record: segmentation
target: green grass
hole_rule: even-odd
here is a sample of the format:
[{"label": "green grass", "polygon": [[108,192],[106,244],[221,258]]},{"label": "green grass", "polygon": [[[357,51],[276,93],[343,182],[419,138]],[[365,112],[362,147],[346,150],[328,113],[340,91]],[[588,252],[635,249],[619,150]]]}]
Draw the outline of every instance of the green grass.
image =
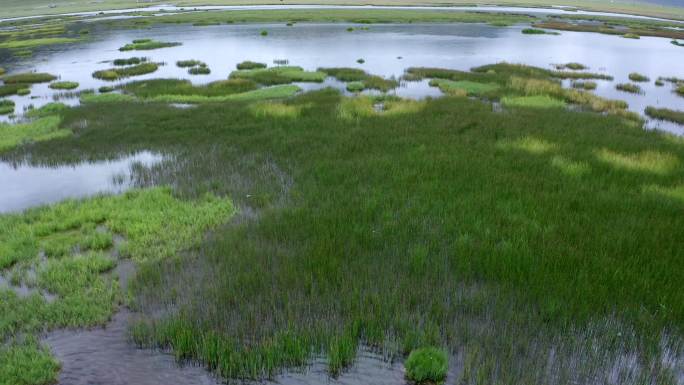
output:
[{"label": "green grass", "polygon": [[14,95],[18,94],[19,90],[26,88],[26,85],[22,84],[3,84],[1,85],[0,86],[0,97]]},{"label": "green grass", "polygon": [[561,70],[568,69],[576,71],[589,69],[588,68],[588,67],[580,63],[574,62],[564,64],[556,65],[556,69]]},{"label": "green grass", "polygon": [[411,352],[404,365],[406,369],[406,377],[418,384],[430,383],[431,384],[438,384],[443,382],[446,378],[448,367],[448,357],[446,351],[432,347],[426,347],[417,349]]},{"label": "green grass", "polygon": [[557,32],[551,32],[544,30],[532,28],[526,28],[521,31],[522,34],[531,35],[559,35],[559,33]]},{"label": "green grass", "polygon": [[364,90],[365,88],[365,84],[361,81],[352,81],[347,83],[346,88],[349,92],[360,92]]},{"label": "green grass", "polygon": [[15,105],[14,101],[7,99],[0,99],[0,115],[5,115],[14,113]]},{"label": "green grass", "polygon": [[165,42],[157,41],[149,39],[141,39],[139,40],[135,40],[131,43],[125,45],[118,50],[121,51],[144,50],[151,50],[170,47],[180,46],[183,43],[175,42]]},{"label": "green grass", "polygon": [[[48,302],[38,293],[28,297],[18,297],[12,290],[0,289],[0,337],[12,343],[0,347],[0,372],[4,384],[45,384],[54,382],[59,366],[47,349],[39,344],[34,337],[45,331],[57,328],[92,327],[107,322],[122,299],[116,277],[109,279],[108,274],[119,261],[109,255],[113,234],[121,235],[125,240],[118,248],[119,258],[131,258],[138,262],[167,258],[197,244],[207,230],[224,222],[235,212],[230,201],[209,195],[190,201],[176,199],[168,188],[156,188],[145,190],[133,190],[119,196],[101,196],[80,201],[66,201],[53,206],[34,209],[18,214],[0,216],[2,253],[0,267],[4,271],[25,272],[29,269],[35,270],[35,278],[22,273],[21,283],[34,286],[55,295],[55,300]],[[41,250],[47,256],[43,259],[40,255]]]},{"label": "green grass", "polygon": [[[630,351],[642,376],[625,384],[668,382],[674,374],[663,363],[662,340],[678,352],[684,317],[678,274],[682,269],[682,200],[678,198],[684,170],[684,148],[680,139],[646,130],[619,117],[553,108],[509,108],[497,113],[489,103],[465,98],[445,97],[410,103],[394,99],[346,98],[329,89],[303,94],[267,106],[250,101],[226,101],[185,110],[144,103],[87,104],[64,111],[64,127],[73,127],[75,136],[14,150],[12,154],[38,161],[64,162],[74,155],[91,158],[140,148],[175,154],[161,167],[137,171],[139,178],[172,185],[179,196],[189,198],[211,191],[233,197],[246,215],[213,233],[187,254],[159,262],[143,263],[132,287],[132,305],[143,318],[132,330],[134,339],[142,346],[169,348],[179,360],[194,359],[225,378],[265,378],[287,367],[304,365],[321,353],[333,374],[353,363],[357,347],[363,343],[390,357],[405,356],[415,349],[432,345],[462,354],[463,369],[456,372],[456,383],[569,384],[602,378]],[[493,82],[512,95],[553,90],[550,78],[534,78],[545,83],[516,82],[501,74],[452,72],[448,75]],[[384,103],[387,112],[374,110],[375,103]]]},{"label": "green grass", "polygon": [[116,66],[122,66],[135,65],[149,61],[148,60],[148,59],[144,57],[132,57],[130,58],[123,58],[115,59],[112,63]]},{"label": "green grass", "polygon": [[46,141],[52,139],[65,137],[71,135],[71,130],[59,128],[60,120],[59,116],[49,116],[27,123],[14,125],[5,123],[0,123],[0,130],[3,134],[0,137],[0,152],[2,152],[28,142]]},{"label": "green grass", "polygon": [[28,72],[30,73],[24,73],[9,75],[4,76],[2,79],[5,84],[28,83],[41,83],[50,82],[58,78],[52,74],[44,73]]},{"label": "green grass", "polygon": [[103,93],[107,93],[112,92],[116,89],[114,87],[108,86],[103,86],[98,89],[98,92]]},{"label": "green grass", "polygon": [[188,95],[181,95],[163,94],[150,98],[150,101],[170,103],[187,103],[191,104],[200,103],[219,103],[231,101],[253,101],[269,99],[278,99],[291,97],[301,90],[297,85],[277,85],[275,86],[262,88],[250,91],[220,96]]},{"label": "green grass", "polygon": [[[368,89],[374,89],[383,92],[387,92],[399,86],[399,82],[395,79],[388,79],[378,76],[369,74],[363,70],[355,68],[343,67],[330,67],[328,68],[318,68],[318,71],[335,78],[340,81],[347,82],[351,82],[356,83],[350,87],[354,89],[360,88],[359,84],[364,85],[361,90]],[[351,90],[349,91],[356,92]]]},{"label": "green grass", "polygon": [[82,40],[77,38],[53,37],[48,38],[42,38],[19,40],[12,40],[0,42],[0,49],[5,49],[20,50],[31,49],[43,46],[61,44],[74,43]]},{"label": "green grass", "polygon": [[201,66],[195,67],[188,69],[188,73],[192,75],[207,75],[211,73],[211,72],[210,68],[205,65],[206,66]]},{"label": "green grass", "polygon": [[572,87],[575,88],[586,90],[595,90],[597,87],[597,83],[592,81],[573,81],[572,83]]},{"label": "green grass", "polygon": [[260,84],[267,85],[287,84],[294,82],[321,82],[327,77],[325,73],[318,71],[304,71],[301,67],[293,66],[279,66],[281,67],[264,68],[260,68],[245,70],[239,70],[233,71],[230,75],[230,79],[245,79],[252,80]]},{"label": "green grass", "polygon": [[649,106],[645,110],[646,115],[652,118],[670,121],[675,123],[684,124],[684,112],[665,108],[657,108]]},{"label": "green grass", "polygon": [[631,39],[640,39],[640,35],[635,33],[627,33],[621,36],[624,38]]},{"label": "green grass", "polygon": [[176,62],[176,66],[182,68],[199,66],[203,65],[205,66],[207,65],[203,62],[198,60],[184,60],[178,61]]},{"label": "green grass", "polygon": [[257,90],[257,84],[251,80],[239,79],[225,80],[212,82],[206,85],[202,85],[194,86],[189,80],[169,79],[154,79],[128,83],[123,86],[123,90],[142,98],[148,98],[160,95],[167,95],[204,96],[206,97],[223,96]]},{"label": "green grass", "polygon": [[264,63],[255,62],[251,61],[244,61],[242,62],[237,64],[237,69],[240,70],[264,69],[268,66]]},{"label": "green grass", "polygon": [[537,108],[563,108],[567,104],[563,101],[549,96],[543,95],[538,96],[531,96],[509,97],[505,97],[500,100],[502,104],[507,107],[514,107]]},{"label": "green grass", "polygon": [[20,96],[25,96],[30,94],[31,92],[30,88],[21,88],[15,93]]},{"label": "green grass", "polygon": [[628,77],[631,81],[640,82],[649,82],[650,80],[650,78],[644,75],[637,73],[630,73],[628,76]]},{"label": "green grass", "polygon": [[631,83],[620,83],[615,86],[616,89],[622,91],[635,94],[639,94],[644,93],[642,89],[639,85]]},{"label": "green grass", "polygon": [[57,82],[54,82],[50,84],[49,83],[49,88],[59,90],[71,90],[76,88],[80,85],[79,84],[78,82],[66,81],[61,81]]},{"label": "green grass", "polygon": [[261,36],[266,36],[268,35],[268,31],[264,30],[263,29],[260,33]]},{"label": "green grass", "polygon": [[500,89],[499,85],[491,83],[482,83],[465,80],[456,81],[443,79],[434,79],[430,81],[430,86],[437,87],[446,94],[453,95],[458,95],[462,93],[469,95],[480,96]]},{"label": "green grass", "polygon": [[136,65],[121,67],[117,67],[105,70],[101,70],[93,72],[92,76],[97,79],[111,81],[134,76],[138,76],[155,72],[159,67],[158,63],[147,62]]}]

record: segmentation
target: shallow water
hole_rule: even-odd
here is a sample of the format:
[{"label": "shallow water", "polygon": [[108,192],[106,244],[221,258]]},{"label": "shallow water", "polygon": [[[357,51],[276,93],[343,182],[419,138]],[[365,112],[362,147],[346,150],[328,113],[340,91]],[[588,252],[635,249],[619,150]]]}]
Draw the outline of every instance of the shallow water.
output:
[{"label": "shallow water", "polygon": [[133,186],[129,176],[134,165],[150,166],[161,161],[163,156],[149,152],[141,152],[115,160],[92,162],[85,162],[77,165],[55,166],[20,164],[13,164],[0,161],[0,213],[19,211],[34,206],[56,202],[69,198],[78,198],[100,193],[119,193]]},{"label": "shallow water", "polygon": [[[631,110],[642,114],[647,105],[684,110],[684,98],[676,95],[671,84],[656,88],[654,82],[657,77],[684,77],[684,68],[674,64],[684,62],[684,49],[671,44],[669,39],[646,37],[636,40],[594,33],[564,32],[559,36],[521,34],[522,26],[502,28],[481,24],[440,24],[370,25],[368,30],[345,31],[350,24],[297,24],[290,28],[281,23],[194,27],[190,25],[162,25],[148,30],[100,31],[93,34],[91,41],[82,44],[55,46],[40,51],[33,57],[3,64],[13,72],[30,70],[45,71],[60,75],[61,79],[80,82],[79,90],[96,89],[104,85],[121,84],[92,79],[91,72],[111,67],[111,60],[122,57],[145,56],[156,62],[168,63],[154,73],[129,79],[125,81],[166,77],[187,78],[198,84],[226,78],[239,62],[246,60],[260,61],[272,65],[275,60],[287,59],[290,65],[299,65],[311,71],[319,67],[345,66],[362,68],[370,73],[397,78],[410,66],[428,66],[467,70],[476,66],[504,61],[528,64],[546,68],[558,63],[579,62],[589,66],[591,71],[615,76],[615,81],[600,81],[596,95],[628,101]],[[52,101],[61,92],[48,89],[46,84],[34,85],[31,96],[12,96],[18,113],[31,106],[39,106]],[[150,51],[119,52],[118,48],[136,38],[153,38],[161,40],[183,42],[182,46]],[[400,96],[416,98],[441,95],[437,89],[429,87],[426,82],[403,82],[402,86],[393,92]],[[638,72],[649,76],[652,81],[640,84],[646,93],[638,95],[617,91],[614,84],[627,81],[630,72]],[[197,59],[206,62],[213,72],[209,75],[189,75],[186,69],[175,67],[175,61],[185,59]],[[649,121],[648,127],[683,135],[684,126],[660,121]],[[330,80],[325,83],[303,85],[306,90],[329,85],[344,89],[343,83]],[[59,99],[68,104],[77,104],[77,98]],[[260,37],[260,30],[269,30],[268,37]],[[359,58],[365,59],[364,65],[356,63]]]}]

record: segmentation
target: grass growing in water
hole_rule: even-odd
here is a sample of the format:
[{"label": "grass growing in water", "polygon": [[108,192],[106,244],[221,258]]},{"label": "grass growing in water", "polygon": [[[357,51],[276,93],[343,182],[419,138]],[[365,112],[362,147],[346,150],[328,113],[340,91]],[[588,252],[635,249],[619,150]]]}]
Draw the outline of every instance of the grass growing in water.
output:
[{"label": "grass growing in water", "polygon": [[267,67],[268,66],[264,63],[255,62],[251,61],[244,61],[242,62],[237,64],[237,66],[236,66],[238,70],[246,70],[259,69],[263,69]]},{"label": "grass growing in water", "polygon": [[681,124],[684,124],[684,112],[665,108],[657,108],[649,106],[645,110],[646,115],[653,118],[658,119],[665,120]]},{"label": "grass growing in water", "polygon": [[56,79],[57,77],[51,74],[47,73],[41,73],[32,72],[28,73],[23,73],[11,75],[4,76],[2,79],[5,84],[28,83],[41,83],[50,82]]},{"label": "grass growing in water", "polygon": [[23,84],[2,84],[4,85],[0,85],[0,97],[14,95],[18,94],[19,90],[23,89],[27,86]]},{"label": "grass growing in water", "polygon": [[633,33],[627,33],[621,36],[624,38],[631,39],[640,39],[640,35]]},{"label": "grass growing in water", "polygon": [[176,66],[182,68],[199,66],[203,65],[206,66],[206,63],[203,62],[198,60],[182,60],[176,62]]},{"label": "grass growing in water", "polygon": [[210,68],[205,65],[203,66],[199,66],[188,69],[188,73],[192,75],[207,75],[211,73],[211,72]]},{"label": "grass growing in water", "polygon": [[635,94],[639,94],[643,93],[643,92],[640,86],[635,84],[629,83],[620,83],[615,86],[616,89],[622,91]]},{"label": "grass growing in water", "polygon": [[54,82],[49,85],[49,88],[59,90],[71,90],[76,88],[80,85],[79,84],[78,82],[66,81],[61,81],[57,82]]},{"label": "grass growing in water", "polygon": [[158,63],[147,62],[136,65],[123,67],[112,68],[105,70],[94,71],[92,75],[95,78],[103,80],[112,81],[123,78],[142,75],[155,72],[159,67]]},{"label": "grass growing in water", "polygon": [[559,35],[559,33],[555,32],[551,32],[539,29],[531,28],[526,28],[521,31],[523,33],[521,34],[532,35]]},{"label": "grass growing in water", "polygon": [[445,350],[431,347],[417,349],[411,352],[404,365],[406,369],[406,377],[418,384],[438,384],[442,382],[446,379],[448,368],[448,357]]},{"label": "grass growing in water", "polygon": [[572,83],[572,87],[575,88],[587,90],[595,90],[597,87],[597,83],[592,81],[573,81]]},{"label": "grass growing in water", "polygon": [[60,128],[61,119],[57,116],[47,116],[28,123],[16,124],[0,123],[0,131],[2,134],[0,137],[0,152],[19,146],[25,143],[52,140],[50,139],[61,138],[71,135],[71,130]]},{"label": "grass growing in water", "polygon": [[133,57],[129,58],[122,58],[116,59],[112,62],[115,66],[119,66],[136,65],[147,61],[149,60],[145,57]]},{"label": "grass growing in water", "polygon": [[15,105],[14,101],[7,99],[0,99],[0,115],[5,115],[10,114],[14,112]]},{"label": "grass growing in water", "polygon": [[539,95],[537,96],[505,97],[500,100],[502,104],[507,107],[515,107],[538,108],[564,108],[567,104],[562,100],[556,99],[552,97],[544,95]]},{"label": "grass growing in water", "polygon": [[149,98],[161,95],[202,96],[210,97],[217,96],[223,96],[251,91],[257,89],[257,84],[251,80],[241,79],[235,79],[218,81],[212,82],[206,85],[193,85],[189,80],[169,79],[154,79],[128,83],[123,86],[123,90],[142,98]]},{"label": "grass growing in water", "polygon": [[628,77],[631,81],[640,82],[649,82],[650,80],[650,78],[644,75],[637,73],[634,72],[629,74]]},{"label": "grass growing in water", "polygon": [[[399,86],[399,82],[394,79],[388,79],[378,76],[369,74],[363,70],[355,68],[341,67],[331,67],[327,68],[318,68],[318,71],[335,78],[340,81],[347,82],[354,82],[355,84],[351,86],[353,90],[360,88],[359,84],[363,85],[362,89],[373,89],[386,92]],[[349,91],[356,92],[351,90]]]},{"label": "grass growing in water", "polygon": [[119,51],[145,50],[151,50],[170,47],[180,46],[183,43],[175,42],[165,42],[157,41],[150,39],[139,39],[134,41],[131,43],[127,44],[120,48],[119,47]]},{"label": "grass growing in water", "polygon": [[588,69],[588,67],[580,63],[574,62],[564,64],[556,65],[556,69],[561,70],[568,69],[576,71],[580,70],[584,70]]},{"label": "grass growing in water", "polygon": [[434,87],[438,87],[444,94],[459,95],[461,91],[465,92],[468,95],[480,96],[500,89],[499,85],[492,83],[482,83],[465,80],[456,81],[443,79],[432,79],[429,84]]},{"label": "grass growing in water", "polygon": [[281,66],[270,68],[258,68],[246,70],[239,70],[233,71],[230,75],[230,79],[245,79],[252,80],[260,84],[268,85],[285,84],[296,82],[323,82],[327,74],[319,71],[304,71],[303,68],[295,66]]}]

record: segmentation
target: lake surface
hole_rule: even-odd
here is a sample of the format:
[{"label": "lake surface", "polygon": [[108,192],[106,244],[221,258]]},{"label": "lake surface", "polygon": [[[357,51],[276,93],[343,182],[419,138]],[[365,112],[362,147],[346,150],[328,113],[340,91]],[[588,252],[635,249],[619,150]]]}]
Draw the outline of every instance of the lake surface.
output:
[{"label": "lake surface", "polygon": [[[647,105],[684,110],[684,99],[673,92],[672,83],[658,88],[653,81],[659,77],[684,77],[684,67],[675,64],[684,62],[684,48],[671,44],[669,39],[649,37],[633,40],[610,35],[576,32],[562,32],[561,36],[543,35],[525,35],[521,34],[522,25],[504,28],[480,24],[439,24],[371,25],[368,30],[345,31],[351,24],[298,24],[289,28],[281,23],[194,27],[190,25],[163,25],[144,30],[100,31],[92,34],[90,42],[49,47],[38,52],[31,58],[9,60],[2,64],[12,72],[35,70],[58,74],[62,80],[79,81],[81,90],[122,83],[101,81],[90,77],[93,71],[109,68],[113,59],[134,56],[148,56],[152,61],[168,63],[155,73],[128,79],[124,81],[168,77],[189,79],[198,84],[226,78],[239,62],[247,59],[271,64],[276,60],[287,60],[290,65],[299,65],[310,71],[320,67],[344,66],[361,68],[370,73],[390,77],[400,77],[409,66],[428,66],[467,70],[476,66],[504,61],[548,68],[557,63],[579,62],[589,66],[591,71],[615,76],[615,81],[599,81],[595,93],[604,97],[628,101],[631,110],[642,114]],[[17,103],[17,114],[30,106],[37,107],[52,101],[60,92],[49,89],[45,83],[33,86],[32,95],[9,97]],[[182,46],[150,51],[119,52],[118,48],[136,38],[154,38],[159,40],[183,42]],[[391,92],[404,97],[420,98],[441,95],[438,89],[427,86],[427,82],[402,82],[402,86]],[[651,82],[641,84],[645,94],[631,94],[615,90],[615,84],[627,81],[630,72],[638,72],[651,77]],[[185,59],[198,59],[207,63],[213,72],[209,75],[189,75],[186,69],[175,67],[175,61]],[[650,120],[646,126],[684,135],[684,126],[667,122]],[[343,89],[345,84],[331,80],[321,84],[302,84],[304,89],[332,86]],[[78,104],[78,98],[60,98],[65,104]],[[259,34],[264,29],[270,32],[265,38]],[[363,65],[356,63],[361,58],[366,61]]]}]

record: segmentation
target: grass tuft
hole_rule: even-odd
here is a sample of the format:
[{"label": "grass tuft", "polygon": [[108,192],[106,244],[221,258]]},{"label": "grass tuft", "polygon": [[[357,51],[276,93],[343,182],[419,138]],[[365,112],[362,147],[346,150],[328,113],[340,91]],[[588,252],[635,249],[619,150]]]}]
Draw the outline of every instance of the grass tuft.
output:
[{"label": "grass tuft", "polygon": [[57,82],[54,82],[50,84],[49,83],[49,88],[59,90],[71,90],[76,88],[80,85],[79,84],[78,82],[66,81],[61,81]]},{"label": "grass tuft", "polygon": [[45,73],[41,73],[31,72],[29,73],[23,73],[11,75],[4,76],[2,79],[5,84],[28,83],[41,83],[50,82],[58,78],[51,74]]},{"label": "grass tuft", "polygon": [[93,72],[92,76],[97,79],[109,81],[117,80],[123,78],[147,74],[155,72],[159,67],[158,63],[147,62],[136,65],[117,68],[113,68],[105,70],[101,70]]},{"label": "grass tuft", "polygon": [[407,378],[418,384],[438,384],[443,382],[446,378],[448,367],[448,357],[445,350],[433,347],[425,347],[412,351],[404,364]]},{"label": "grass tuft", "polygon": [[244,61],[242,62],[237,64],[237,66],[236,66],[238,70],[247,70],[260,69],[264,69],[268,66],[264,63],[262,63],[250,61]]},{"label": "grass tuft", "polygon": [[183,43],[175,42],[167,42],[155,41],[151,39],[139,39],[137,40],[133,40],[133,42],[125,45],[118,50],[121,51],[144,50],[151,50],[170,47],[180,46]]}]

